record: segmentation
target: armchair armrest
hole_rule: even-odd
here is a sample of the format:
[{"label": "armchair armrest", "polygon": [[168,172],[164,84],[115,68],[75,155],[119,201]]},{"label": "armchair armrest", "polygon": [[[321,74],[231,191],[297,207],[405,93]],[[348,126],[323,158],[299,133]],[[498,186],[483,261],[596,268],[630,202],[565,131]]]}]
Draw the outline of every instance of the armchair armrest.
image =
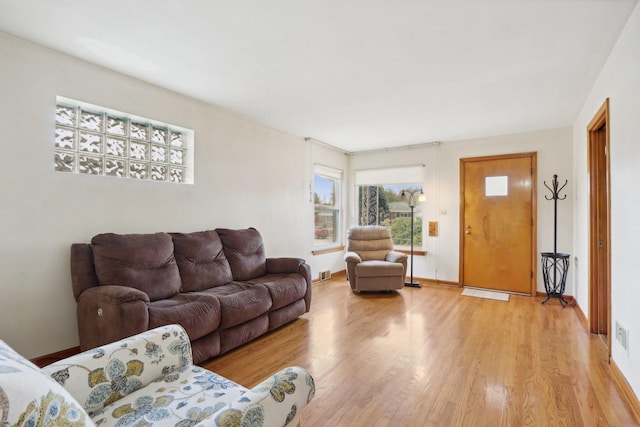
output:
[{"label": "armchair armrest", "polygon": [[362,262],[362,259],[358,253],[351,251],[347,251],[344,256],[344,259],[347,265],[346,272],[347,276],[347,280],[348,280],[353,290],[356,284],[355,269],[356,265]]},{"label": "armchair armrest", "polygon": [[407,266],[407,261],[408,257],[406,254],[395,251],[391,251],[386,255],[385,260],[386,260],[390,262],[393,262],[402,264],[403,268],[403,276],[406,276]]},{"label": "armchair armrest", "polygon": [[[178,368],[192,364],[192,353],[188,335],[180,325],[167,325],[64,359],[42,368],[45,373],[49,375],[64,387],[84,408],[90,415],[107,405],[145,386]],[[116,388],[111,387],[116,383],[120,386]]]},{"label": "armchair armrest", "polygon": [[359,263],[363,261],[362,260],[360,256],[355,252],[349,251],[351,252],[346,252],[344,256],[344,261],[348,263],[351,262],[355,263]]},{"label": "armchair armrest", "polygon": [[235,401],[209,418],[214,420],[216,426],[238,425],[252,425],[252,420],[261,419],[262,425],[271,426],[298,425],[302,409],[311,401],[315,394],[315,386],[313,378],[306,370],[300,367],[289,367],[279,372],[256,386]]},{"label": "armchair armrest", "polygon": [[305,263],[304,259],[296,258],[266,258],[266,265],[267,273],[272,274],[294,273],[298,273],[301,265]]},{"label": "armchair armrest", "polygon": [[137,289],[124,286],[107,285],[92,287],[81,293],[78,299],[77,311],[80,346],[83,351],[148,330],[149,318],[148,310],[149,298],[147,294]]},{"label": "armchair armrest", "polygon": [[386,261],[393,262],[401,263],[406,261],[408,257],[406,254],[394,251],[390,251],[386,256],[385,259]]}]

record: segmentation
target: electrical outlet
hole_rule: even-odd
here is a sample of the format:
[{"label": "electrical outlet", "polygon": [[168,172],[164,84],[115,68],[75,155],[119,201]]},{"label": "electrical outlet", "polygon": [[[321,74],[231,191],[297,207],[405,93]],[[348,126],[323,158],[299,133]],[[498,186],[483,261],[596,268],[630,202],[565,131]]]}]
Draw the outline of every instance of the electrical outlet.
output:
[{"label": "electrical outlet", "polygon": [[628,329],[623,326],[617,321],[615,323],[615,335],[616,339],[624,349],[628,352],[629,337],[629,333]]}]

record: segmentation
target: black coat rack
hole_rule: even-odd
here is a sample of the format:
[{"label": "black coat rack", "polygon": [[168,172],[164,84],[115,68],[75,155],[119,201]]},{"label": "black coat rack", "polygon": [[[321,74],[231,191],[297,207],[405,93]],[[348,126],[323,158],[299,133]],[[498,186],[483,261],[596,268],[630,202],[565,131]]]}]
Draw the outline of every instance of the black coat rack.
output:
[{"label": "black coat rack", "polygon": [[544,180],[544,185],[551,193],[550,197],[545,194],[545,200],[554,200],[554,243],[553,252],[545,252],[541,253],[542,259],[542,268],[544,283],[547,296],[542,302],[543,304],[553,297],[558,298],[562,306],[566,306],[567,302],[563,297],[565,289],[569,263],[569,254],[557,252],[557,201],[566,199],[566,195],[560,197],[560,193],[568,183],[567,179],[561,187],[555,173],[550,187]]}]

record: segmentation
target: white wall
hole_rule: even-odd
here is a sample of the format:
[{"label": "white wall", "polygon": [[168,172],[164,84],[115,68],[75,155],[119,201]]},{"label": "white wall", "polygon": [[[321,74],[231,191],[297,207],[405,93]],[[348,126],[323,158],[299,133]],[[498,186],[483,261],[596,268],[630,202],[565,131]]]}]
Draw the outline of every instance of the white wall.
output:
[{"label": "white wall", "polygon": [[640,169],[638,162],[640,154],[640,5],[637,5],[597,81],[587,98],[573,126],[574,178],[576,188],[574,252],[580,261],[577,269],[576,294],[578,303],[587,316],[589,306],[588,283],[589,188],[587,169],[587,126],[606,98],[610,98],[610,123],[611,211],[611,273],[612,287],[611,314],[613,322],[618,321],[629,329],[629,353],[625,351],[612,336],[612,357],[637,395],[640,396],[640,366],[637,362],[640,355],[640,311],[637,307],[640,300],[640,287],[638,283],[638,237],[640,233],[640,222],[637,217],[640,212]]},{"label": "white wall", "polygon": [[[439,221],[439,237],[424,236],[424,248],[427,252],[427,257],[415,256],[414,276],[453,282],[459,281],[459,225],[460,203],[459,164],[461,158],[524,152],[537,152],[538,178],[537,186],[538,252],[553,251],[553,202],[545,200],[546,189],[542,181],[549,183],[555,173],[561,181],[572,177],[571,128],[567,128],[452,142],[444,142],[439,145],[422,145],[406,148],[357,153],[351,157],[351,171],[407,165],[426,164],[424,189],[427,199],[423,207],[423,229],[427,229],[427,221]],[[558,203],[558,252],[569,252],[572,246],[573,197],[571,185],[566,186],[567,199]],[[355,197],[351,197],[349,224],[355,224],[357,220]],[[572,273],[570,268],[566,291],[567,296],[573,294]],[[538,263],[537,290],[544,291],[541,271]],[[352,184],[351,194],[355,194],[355,188]]]},{"label": "white wall", "polygon": [[[136,233],[163,231],[195,231],[219,227],[238,228],[253,226],[262,232],[268,256],[295,256],[310,260],[313,241],[313,208],[309,196],[313,160],[309,146],[304,140],[257,124],[206,104],[0,33],[0,146],[3,156],[0,172],[0,319],[0,337],[29,358],[77,346],[76,304],[72,296],[69,265],[69,248],[72,242],[88,242],[93,235],[103,232]],[[53,144],[56,94],[195,130],[195,185],[181,185],[59,173],[53,171]],[[334,163],[322,154],[322,163]]]}]

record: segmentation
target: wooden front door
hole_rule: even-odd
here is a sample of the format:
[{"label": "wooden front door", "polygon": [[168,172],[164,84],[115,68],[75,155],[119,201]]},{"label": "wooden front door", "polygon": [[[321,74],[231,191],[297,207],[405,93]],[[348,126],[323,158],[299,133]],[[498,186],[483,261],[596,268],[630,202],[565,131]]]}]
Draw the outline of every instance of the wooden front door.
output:
[{"label": "wooden front door", "polygon": [[536,261],[535,188],[536,152],[509,155],[461,159],[461,202],[460,259],[461,285],[533,295],[535,291],[535,265]]}]

